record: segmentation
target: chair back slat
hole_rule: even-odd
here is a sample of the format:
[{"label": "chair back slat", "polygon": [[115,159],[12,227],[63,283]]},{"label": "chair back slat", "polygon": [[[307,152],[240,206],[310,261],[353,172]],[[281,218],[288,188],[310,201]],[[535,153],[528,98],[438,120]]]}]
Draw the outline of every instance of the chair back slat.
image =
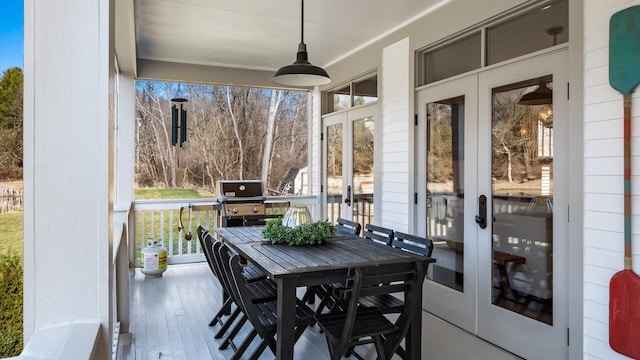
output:
[{"label": "chair back slat", "polygon": [[349,234],[359,236],[362,226],[357,222],[339,217],[336,220],[335,231],[338,233]]},{"label": "chair back slat", "polygon": [[211,247],[215,239],[213,237],[208,230],[203,227],[200,224],[197,229],[197,236],[201,247],[205,256],[205,258],[211,270],[217,278],[219,275],[215,267],[213,257],[211,251]]},{"label": "chair back slat", "polygon": [[394,235],[394,230],[371,224],[365,224],[365,230],[363,236],[367,239],[371,240],[387,245],[391,245]]},{"label": "chair back slat", "polygon": [[391,244],[394,247],[399,248],[406,251],[430,257],[432,253],[433,249],[433,244],[432,240],[427,238],[400,232],[395,232],[394,239]]}]

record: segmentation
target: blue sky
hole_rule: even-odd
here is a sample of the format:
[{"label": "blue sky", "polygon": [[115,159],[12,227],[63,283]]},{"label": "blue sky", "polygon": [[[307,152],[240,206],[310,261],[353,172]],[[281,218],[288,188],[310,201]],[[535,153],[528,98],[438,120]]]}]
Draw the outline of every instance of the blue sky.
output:
[{"label": "blue sky", "polygon": [[24,51],[23,38],[23,0],[10,0],[8,1],[2,1],[2,8],[0,11],[0,73],[11,67],[17,66],[23,69],[23,55]]}]

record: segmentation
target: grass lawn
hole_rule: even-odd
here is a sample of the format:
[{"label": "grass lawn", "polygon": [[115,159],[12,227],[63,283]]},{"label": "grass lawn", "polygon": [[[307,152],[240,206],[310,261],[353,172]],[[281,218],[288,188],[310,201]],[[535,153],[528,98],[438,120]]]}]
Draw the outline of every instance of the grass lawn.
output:
[{"label": "grass lawn", "polygon": [[197,198],[212,197],[213,195],[204,191],[193,189],[173,189],[151,188],[141,188],[135,190],[135,199],[139,200],[156,199],[192,199]]},{"label": "grass lawn", "polygon": [[0,213],[0,255],[10,254],[15,255],[22,259],[23,255],[23,213],[21,212]]}]

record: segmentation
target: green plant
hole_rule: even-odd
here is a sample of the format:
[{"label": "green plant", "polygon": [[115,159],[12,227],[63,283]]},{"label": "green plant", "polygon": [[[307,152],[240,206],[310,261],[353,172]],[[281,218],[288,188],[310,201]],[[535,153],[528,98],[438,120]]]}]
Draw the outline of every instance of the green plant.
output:
[{"label": "green plant", "polygon": [[19,257],[11,255],[0,255],[0,322],[3,326],[0,326],[0,358],[18,356],[22,350],[23,346],[23,269],[21,260]]},{"label": "green plant", "polygon": [[334,235],[334,227],[327,221],[321,221],[292,228],[286,227],[282,225],[282,219],[276,218],[268,221],[265,228],[262,233],[263,238],[271,240],[272,244],[305,245],[309,245],[322,244],[327,239]]},{"label": "green plant", "polygon": [[8,213],[0,213],[0,255],[12,254],[17,257],[22,258],[23,254],[23,212],[10,212]]}]

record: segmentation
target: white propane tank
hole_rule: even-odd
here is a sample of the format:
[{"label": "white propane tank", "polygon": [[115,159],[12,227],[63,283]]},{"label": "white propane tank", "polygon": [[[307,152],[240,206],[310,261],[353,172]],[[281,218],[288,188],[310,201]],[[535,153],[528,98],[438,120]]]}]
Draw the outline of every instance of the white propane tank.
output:
[{"label": "white propane tank", "polygon": [[140,256],[141,272],[148,277],[160,277],[167,269],[167,249],[163,247],[160,240],[150,239],[147,242],[147,247],[143,248]]}]

